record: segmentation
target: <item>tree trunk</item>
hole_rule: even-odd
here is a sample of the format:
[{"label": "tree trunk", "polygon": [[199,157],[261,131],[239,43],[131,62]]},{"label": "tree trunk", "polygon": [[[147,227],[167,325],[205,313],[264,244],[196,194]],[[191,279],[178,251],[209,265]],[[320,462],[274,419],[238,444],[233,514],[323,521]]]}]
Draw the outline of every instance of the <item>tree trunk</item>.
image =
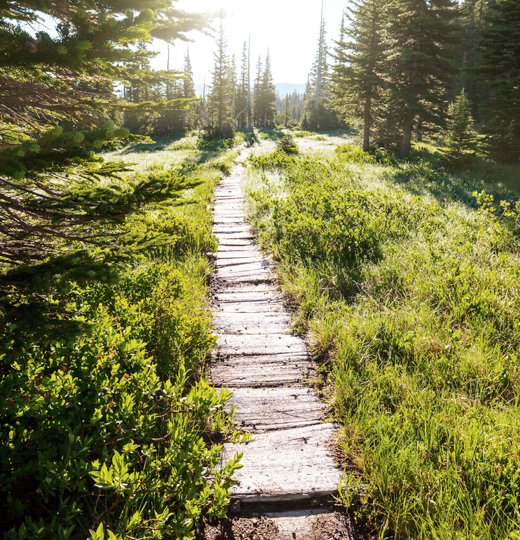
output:
[{"label": "tree trunk", "polygon": [[267,126],[267,112],[265,112],[264,115],[264,130]]},{"label": "tree trunk", "polygon": [[417,135],[417,140],[418,142],[422,142],[423,136],[423,124],[422,119],[419,118],[417,128],[416,137]]},{"label": "tree trunk", "polygon": [[413,116],[406,118],[404,125],[403,132],[402,146],[401,144],[400,154],[404,156],[410,155],[411,149],[411,144],[413,124]]},{"label": "tree trunk", "polygon": [[371,101],[371,97],[367,97],[365,103],[365,110],[364,125],[363,148],[363,152],[369,152],[370,146],[370,131]]}]

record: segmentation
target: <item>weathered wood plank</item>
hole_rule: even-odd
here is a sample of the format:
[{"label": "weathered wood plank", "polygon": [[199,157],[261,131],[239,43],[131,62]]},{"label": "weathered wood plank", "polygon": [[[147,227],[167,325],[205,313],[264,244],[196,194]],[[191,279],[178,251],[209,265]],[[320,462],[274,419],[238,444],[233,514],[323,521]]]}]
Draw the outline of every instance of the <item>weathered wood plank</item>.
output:
[{"label": "weathered wood plank", "polygon": [[283,303],[274,301],[263,301],[257,300],[259,301],[219,301],[215,304],[214,311],[219,312],[238,314],[242,313],[247,314],[273,312],[281,313],[285,311]]},{"label": "weathered wood plank", "polygon": [[225,218],[215,217],[213,221],[213,222],[216,227],[220,225],[230,225],[241,226],[246,225],[246,222],[244,217],[237,218],[239,217]]},{"label": "weathered wood plank", "polygon": [[283,355],[231,356],[216,359],[212,359],[210,366],[210,377],[213,384],[218,386],[239,387],[272,387],[302,383],[310,376],[313,366],[313,362],[308,354],[288,353]]},{"label": "weathered wood plank", "polygon": [[227,407],[236,406],[235,422],[244,429],[255,433],[320,424],[323,420],[323,406],[315,393],[309,388],[295,388],[278,387],[274,388],[245,388],[229,389],[234,393]]},{"label": "weathered wood plank", "polygon": [[249,246],[249,249],[244,249],[244,246],[222,246],[227,249],[222,250],[220,245],[218,252],[214,255],[218,259],[238,259],[251,257],[261,257],[267,260],[267,257],[265,257],[256,249],[252,249],[253,246]]},{"label": "weathered wood plank", "polygon": [[249,231],[237,232],[218,232],[212,231],[220,242],[228,242],[234,240],[248,240],[250,241],[254,239],[254,236],[250,230]]},{"label": "weathered wood plank", "polygon": [[213,233],[216,234],[220,233],[223,234],[242,233],[246,232],[250,232],[251,230],[250,226],[246,223],[240,225],[218,224],[213,225]]},{"label": "weathered wood plank", "polygon": [[242,445],[225,444],[221,456],[222,463],[226,462],[237,452],[243,452],[242,464],[243,468],[235,472],[233,478],[237,483],[232,488],[232,496],[246,502],[260,502],[294,500],[330,495],[336,492],[342,473],[336,466],[328,451],[335,429],[334,424],[322,424],[307,427],[278,431],[256,435],[253,441]]},{"label": "weathered wood plank", "polygon": [[292,334],[289,316],[285,313],[232,313],[216,312],[213,309],[213,324],[217,333],[222,334],[245,334],[249,335],[272,334]]},{"label": "weathered wood plank", "polygon": [[306,354],[307,350],[304,342],[300,337],[287,335],[247,335],[247,336],[227,334],[218,335],[218,340],[216,350],[219,355],[231,355],[235,354],[248,355],[278,355],[283,356],[289,353],[295,353]]},{"label": "weathered wood plank", "polygon": [[214,300],[218,302],[223,301],[227,302],[260,301],[264,302],[281,300],[282,296],[278,290],[274,287],[270,288],[262,287],[263,288],[251,287],[249,288],[238,288],[235,290],[230,290],[220,291],[213,296]]},{"label": "weathered wood plank", "polygon": [[218,268],[222,268],[226,267],[243,265],[247,264],[258,263],[265,261],[265,259],[260,254],[256,254],[256,256],[244,257],[225,258],[217,257],[216,261],[216,265]]}]

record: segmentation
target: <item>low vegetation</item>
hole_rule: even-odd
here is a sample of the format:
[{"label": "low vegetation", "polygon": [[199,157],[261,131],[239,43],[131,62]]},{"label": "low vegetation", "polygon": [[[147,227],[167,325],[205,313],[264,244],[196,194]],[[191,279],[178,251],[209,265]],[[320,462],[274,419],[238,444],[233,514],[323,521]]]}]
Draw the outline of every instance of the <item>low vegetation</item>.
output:
[{"label": "low vegetation", "polygon": [[368,155],[355,145],[331,147],[320,143],[311,151],[288,155],[280,151],[249,159],[248,194],[250,215],[262,243],[275,254],[283,287],[295,301],[297,329],[308,333],[315,355],[321,359],[321,381],[334,416],[343,426],[339,441],[347,466],[340,495],[376,526],[380,538],[437,539],[478,539],[517,538],[520,506],[519,426],[518,398],[520,386],[518,352],[520,341],[520,305],[518,301],[519,237],[518,186],[509,181],[520,172],[477,160],[469,170],[442,169],[444,150],[427,144],[417,145],[410,159],[401,160],[386,151]]},{"label": "low vegetation", "polygon": [[[214,184],[229,170],[236,153],[232,150],[198,151],[188,139],[174,143],[163,141],[151,146],[126,147],[104,157],[136,162],[139,174],[148,179],[161,174],[183,177],[191,187],[181,198],[156,206],[148,206],[125,220],[118,242],[126,246],[112,258],[100,257],[99,248],[87,250],[89,273],[69,271],[56,277],[54,258],[51,273],[46,262],[25,266],[27,286],[24,293],[12,282],[13,292],[2,304],[0,314],[1,371],[0,494],[2,508],[1,527],[10,539],[137,538],[193,538],[195,522],[203,515],[224,516],[231,476],[239,461],[233,459],[223,470],[215,473],[222,437],[233,436],[231,423],[223,407],[230,394],[226,391],[216,392],[201,375],[204,359],[215,343],[210,327],[210,314],[205,304],[206,282],[211,267],[205,255],[217,248],[211,229],[210,203]],[[36,296],[48,311],[30,312]],[[154,239],[148,244],[133,245],[134,238]],[[9,271],[1,277],[4,289],[10,278]],[[9,316],[15,310],[20,316],[17,324]],[[12,275],[19,279],[21,267]]]}]

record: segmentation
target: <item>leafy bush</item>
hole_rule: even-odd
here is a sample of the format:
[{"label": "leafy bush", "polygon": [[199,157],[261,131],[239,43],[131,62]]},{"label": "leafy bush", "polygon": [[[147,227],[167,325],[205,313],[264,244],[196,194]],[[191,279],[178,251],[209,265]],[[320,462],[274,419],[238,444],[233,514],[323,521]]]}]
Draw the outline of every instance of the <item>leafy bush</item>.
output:
[{"label": "leafy bush", "polygon": [[293,133],[292,135],[295,137],[299,138],[310,137],[316,135],[317,135],[317,133],[304,130],[300,131],[298,131]]},{"label": "leafy bush", "polygon": [[294,155],[299,153],[298,147],[291,136],[286,134],[277,142],[277,151],[282,152],[288,155]]},{"label": "leafy bush", "polygon": [[[107,258],[98,268],[89,263],[92,276],[86,278],[73,267],[79,261],[64,259],[61,264],[73,265],[52,288],[59,293],[60,310],[52,312],[56,325],[45,324],[44,313],[33,313],[39,320],[14,323],[3,305],[0,314],[0,500],[3,528],[12,540],[87,538],[161,538],[165,536],[193,538],[194,523],[204,513],[210,516],[225,516],[232,471],[240,465],[234,459],[221,472],[216,471],[221,446],[207,444],[231,433],[232,427],[223,407],[230,394],[225,390],[218,393],[197,375],[201,363],[215,344],[204,299],[209,264],[202,254],[216,249],[208,209],[213,185],[223,175],[218,168],[187,165],[181,168],[187,174],[201,179],[193,184],[192,205],[155,207],[134,216],[125,223],[124,245],[129,257]],[[34,272],[27,266],[25,276],[30,286],[17,300],[21,309],[29,310],[35,286],[51,312],[56,299],[43,286],[49,278],[39,272],[40,264]],[[138,250],[131,239],[159,237],[170,242],[141,242]],[[102,255],[94,251],[89,257]]]},{"label": "leafy bush", "polygon": [[341,158],[354,163],[370,163],[374,162],[374,157],[368,153],[363,151],[363,150],[360,146],[356,145],[348,144],[350,145],[340,145],[335,148],[335,153]]}]

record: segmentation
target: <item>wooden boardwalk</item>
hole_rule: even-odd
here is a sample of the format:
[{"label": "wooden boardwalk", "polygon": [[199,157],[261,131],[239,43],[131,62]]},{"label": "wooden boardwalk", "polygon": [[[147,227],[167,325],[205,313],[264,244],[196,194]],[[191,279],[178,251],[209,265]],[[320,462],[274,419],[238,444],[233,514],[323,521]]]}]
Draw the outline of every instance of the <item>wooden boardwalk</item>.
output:
[{"label": "wooden boardwalk", "polygon": [[[238,451],[243,452],[242,467],[233,477],[237,482],[233,489],[234,508],[238,513],[254,506],[276,510],[259,514],[274,520],[278,531],[276,538],[318,539],[315,523],[326,515],[337,516],[325,501],[336,492],[342,472],[330,454],[335,426],[324,421],[323,407],[314,390],[305,384],[305,380],[312,375],[313,363],[303,340],[291,332],[290,319],[274,281],[274,268],[269,258],[258,249],[246,219],[241,183],[245,169],[240,162],[233,170],[231,175],[220,183],[215,192],[214,231],[219,241],[213,285],[213,309],[215,330],[218,335],[218,344],[210,365],[210,375],[213,385],[228,387],[234,394],[232,402],[237,408],[236,420],[242,428],[253,435],[253,440],[245,445],[226,444],[221,457],[224,463]],[[333,538],[352,538],[347,528],[343,527]]]}]

